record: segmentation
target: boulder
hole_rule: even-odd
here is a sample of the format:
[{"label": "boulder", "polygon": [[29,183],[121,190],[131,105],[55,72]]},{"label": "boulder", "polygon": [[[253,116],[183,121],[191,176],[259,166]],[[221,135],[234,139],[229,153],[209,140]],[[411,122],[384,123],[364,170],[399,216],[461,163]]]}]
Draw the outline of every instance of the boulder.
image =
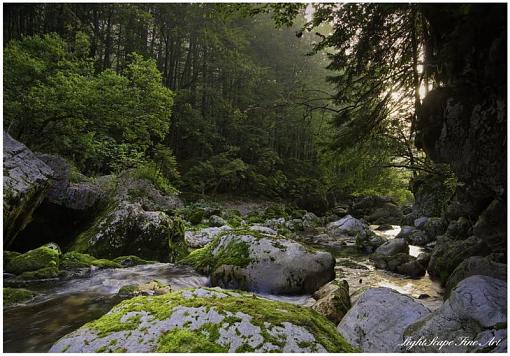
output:
[{"label": "boulder", "polygon": [[431,242],[432,242],[432,240],[427,234],[425,231],[419,230],[416,229],[408,235],[406,240],[412,245],[419,246],[425,246]]},{"label": "boulder", "polygon": [[[449,297],[439,309],[407,327],[404,333],[404,339],[417,340],[421,338],[428,340],[436,339],[453,341],[445,344],[440,349],[438,344],[430,343],[418,344],[410,350],[414,352],[506,352],[507,298],[507,282],[487,276],[474,275],[467,278],[460,282],[452,291]],[[401,351],[407,351],[405,345]]]},{"label": "boulder", "polygon": [[350,308],[351,306],[351,302],[349,292],[349,286],[346,280],[339,282],[334,281],[325,285],[315,292],[313,296],[317,301],[311,306],[311,308],[324,316],[337,325]]},{"label": "boulder", "polygon": [[475,275],[480,275],[493,277],[505,281],[507,280],[507,265],[503,263],[498,263],[490,256],[483,257],[479,256],[474,256],[466,259],[459,264],[455,269],[448,279],[445,288],[447,297],[453,288],[461,281],[468,277]]},{"label": "boulder", "polygon": [[220,227],[211,227],[205,228],[198,230],[187,230],[184,237],[186,242],[189,247],[194,248],[199,248],[204,246],[211,242],[217,235],[225,231],[232,230],[229,226],[225,225]]},{"label": "boulder", "polygon": [[501,199],[494,199],[479,217],[474,226],[473,227],[473,234],[483,240],[493,252],[502,252],[506,253],[507,249],[507,214],[506,203]]},{"label": "boulder", "polygon": [[460,263],[468,257],[487,254],[487,248],[483,241],[473,236],[465,240],[451,240],[446,237],[438,240],[438,242],[433,250],[427,270],[432,279],[439,279],[442,285],[444,285],[450,275]]},{"label": "boulder", "polygon": [[266,220],[262,225],[270,228],[274,230],[277,230],[285,225],[285,218],[281,217],[283,218],[278,218],[270,219]]},{"label": "boulder", "polygon": [[468,219],[464,217],[461,217],[456,220],[450,221],[446,231],[447,235],[455,239],[462,240],[472,235],[472,225]]},{"label": "boulder", "polygon": [[217,215],[211,215],[213,216],[209,217],[209,225],[215,227],[220,227],[226,225],[227,225],[227,221],[221,217]]},{"label": "boulder", "polygon": [[296,242],[279,237],[264,235],[251,231],[234,231],[217,236],[210,244],[203,248],[193,252],[182,261],[193,266],[201,273],[211,274],[211,285],[225,288],[246,290],[274,294],[301,294],[312,293],[334,278],[334,270],[335,260],[329,253],[312,250]]},{"label": "boulder", "polygon": [[133,203],[122,201],[112,205],[101,214],[90,228],[78,236],[71,249],[78,252],[87,253],[97,257],[110,259],[126,255],[135,255],[144,259],[162,261],[174,261],[187,253],[187,248],[184,238],[184,224],[179,218],[172,218],[162,211],[146,211],[140,203]]},{"label": "boulder", "polygon": [[300,219],[292,219],[288,221],[286,221],[284,226],[291,231],[295,232],[296,231],[303,231],[304,229],[303,221]]},{"label": "boulder", "polygon": [[4,308],[14,305],[31,301],[31,300],[38,294],[34,292],[26,289],[18,288],[12,288],[5,287],[3,290],[3,304]]},{"label": "boulder", "polygon": [[369,230],[367,234],[363,237],[362,235],[357,235],[355,243],[358,249],[366,253],[373,253],[378,247],[382,245],[388,241],[385,237],[375,234]]},{"label": "boulder", "polygon": [[23,144],[15,140],[8,134],[4,131],[3,136],[3,197],[4,247],[8,247],[32,219],[32,214],[45,198],[50,187],[53,176],[53,171],[31,151]]},{"label": "boulder", "polygon": [[347,215],[341,219],[331,223],[327,225],[326,229],[328,234],[336,238],[345,239],[355,239],[357,235],[362,238],[366,237],[370,233],[368,225],[355,218],[350,215]]},{"label": "boulder", "polygon": [[262,234],[272,235],[276,236],[278,234],[277,231],[274,230],[268,227],[260,225],[253,225],[249,227],[249,230],[261,233]]},{"label": "boulder", "polygon": [[374,253],[386,256],[394,255],[398,253],[409,253],[409,246],[407,242],[403,239],[401,238],[397,238],[389,240],[377,248]]},{"label": "boulder", "polygon": [[362,217],[372,224],[400,224],[402,217],[402,212],[398,205],[389,197],[381,196],[366,196],[357,199],[349,209],[349,214],[359,217]]},{"label": "boulder", "polygon": [[55,249],[52,245],[46,245],[35,249],[11,258],[5,267],[6,272],[18,275],[28,272],[32,272],[44,269],[54,269],[58,271],[60,251]]},{"label": "boulder", "polygon": [[396,272],[400,274],[406,275],[410,277],[415,278],[423,277],[426,273],[426,269],[427,265],[422,263],[416,259],[411,257],[410,261],[404,263],[400,265],[396,268]]},{"label": "boulder", "polygon": [[[105,192],[97,185],[91,181],[75,182],[70,182],[70,175],[71,169],[69,163],[63,158],[57,155],[43,154],[37,154],[37,157],[47,164],[54,171],[54,177],[46,198],[45,202],[51,203],[64,208],[82,212],[90,209],[94,209],[105,197]],[[84,180],[87,177],[83,176]]]},{"label": "boulder", "polygon": [[303,215],[302,220],[303,227],[308,229],[310,228],[317,227],[321,222],[320,218],[312,212],[307,212]]},{"label": "boulder", "polygon": [[197,353],[228,352],[347,352],[354,350],[335,329],[335,325],[311,309],[287,303],[272,301],[249,294],[211,288],[198,288],[181,290],[159,296],[138,297],[124,301],[102,317],[85,325],[60,339],[51,347],[50,352],[108,352],[151,353],[155,352],[168,353],[193,352]]},{"label": "boulder", "polygon": [[426,234],[429,239],[429,242],[435,240],[437,236],[443,235],[446,231],[447,227],[446,221],[444,219],[436,217],[431,217],[433,218],[429,218],[422,228],[423,230]]},{"label": "boulder", "polygon": [[358,347],[363,352],[395,352],[399,351],[399,344],[402,342],[404,330],[410,325],[428,315],[430,311],[420,303],[407,296],[401,294],[391,289],[382,287],[369,289],[360,296],[338,325],[337,329],[354,347]]},{"label": "boulder", "polygon": [[420,217],[414,220],[414,226],[418,229],[424,229],[425,225],[426,225],[430,218],[426,217]]}]

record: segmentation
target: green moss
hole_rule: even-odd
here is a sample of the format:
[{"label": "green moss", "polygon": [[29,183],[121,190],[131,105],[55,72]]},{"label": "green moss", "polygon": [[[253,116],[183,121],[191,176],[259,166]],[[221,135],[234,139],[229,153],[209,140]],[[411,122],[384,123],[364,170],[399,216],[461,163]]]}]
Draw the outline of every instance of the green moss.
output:
[{"label": "green moss", "polygon": [[81,253],[74,251],[66,253],[62,256],[60,267],[63,269],[85,268],[87,267],[94,266],[102,268],[119,268],[123,267],[119,262],[113,261],[105,259],[97,259],[90,255]]},{"label": "green moss", "polygon": [[[235,292],[241,295],[234,295],[228,291],[220,291],[230,296],[224,298],[206,297],[183,298],[183,290],[155,297],[137,297],[124,301],[115,307],[110,313],[95,321],[88,323],[86,327],[97,331],[100,336],[105,336],[113,332],[124,330],[133,330],[139,326],[135,317],[123,323],[119,321],[127,312],[146,312],[161,320],[169,318],[176,307],[199,307],[208,306],[224,314],[228,312],[233,313],[241,312],[252,316],[251,322],[261,328],[261,334],[267,342],[277,342],[267,331],[266,323],[273,325],[282,325],[285,321],[305,328],[314,335],[317,341],[325,347],[328,352],[350,352],[355,351],[343,338],[337,331],[335,325],[318,313],[310,309],[288,303],[272,301],[241,292]],[[223,323],[213,325],[206,324],[202,329],[192,331],[180,328],[172,330],[161,337],[158,352],[188,352],[192,350],[196,352],[212,352],[216,350],[225,352],[223,348],[212,343],[218,338],[217,330]],[[211,291],[218,291],[213,289],[207,289]],[[228,320],[222,322],[232,322]]]},{"label": "green moss", "polygon": [[3,254],[3,260],[4,270],[9,263],[12,259],[16,257],[21,255],[21,253],[20,252],[10,251],[4,251]]},{"label": "green moss", "polygon": [[[249,257],[249,248],[248,244],[242,241],[231,240],[227,245],[220,249],[216,255],[213,255],[212,251],[216,248],[225,234],[221,233],[213,239],[213,241],[204,247],[191,252],[187,257],[181,260],[182,263],[192,265],[197,270],[203,273],[207,273],[214,270],[223,265],[232,265],[242,267],[246,267],[251,261]],[[231,233],[229,230],[225,233]]]},{"label": "green moss", "polygon": [[45,279],[56,278],[58,277],[60,272],[58,268],[54,266],[50,266],[52,267],[47,267],[34,271],[30,271],[24,272],[18,277],[21,279],[29,280],[38,279]]},{"label": "green moss", "polygon": [[38,248],[16,256],[11,259],[5,268],[6,272],[17,274],[29,271],[35,271],[43,268],[50,267],[58,268],[59,262],[59,252],[56,250],[47,246],[43,246]]},{"label": "green moss", "polygon": [[36,293],[25,289],[9,288],[3,288],[3,300],[4,306],[9,306],[15,304],[32,299],[36,294]]},{"label": "green moss", "polygon": [[208,338],[196,331],[191,331],[187,329],[179,329],[175,328],[163,335],[159,340],[159,344],[157,352],[166,353],[197,353],[201,352],[216,353],[223,353],[228,352],[228,349],[208,340]]}]

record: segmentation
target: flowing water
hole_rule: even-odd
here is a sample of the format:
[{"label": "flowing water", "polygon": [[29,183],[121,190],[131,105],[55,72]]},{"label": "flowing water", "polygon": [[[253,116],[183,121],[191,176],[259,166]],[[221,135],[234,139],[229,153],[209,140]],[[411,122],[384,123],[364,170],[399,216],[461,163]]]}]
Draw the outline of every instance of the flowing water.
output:
[{"label": "flowing water", "polygon": [[115,296],[121,287],[128,284],[137,284],[157,280],[170,285],[175,289],[208,285],[209,279],[198,274],[189,268],[163,263],[144,265],[121,269],[94,270],[89,278],[81,278],[59,283],[48,288],[38,290],[39,296],[32,302],[24,306],[18,306],[4,310],[3,321],[3,339],[4,352],[46,352],[57,339],[87,323],[103,315],[121,300]]},{"label": "flowing water", "polygon": [[[38,287],[39,295],[28,304],[5,309],[3,316],[3,340],[4,352],[46,352],[56,340],[86,323],[103,315],[121,300],[115,295],[123,285],[138,284],[155,280],[171,285],[174,290],[183,288],[205,286],[209,285],[209,279],[198,274],[190,268],[166,263],[157,263],[120,269],[93,270],[89,276]],[[338,280],[344,279],[348,281],[353,302],[366,289],[372,287],[388,287],[416,298],[421,295],[422,299],[416,299],[432,310],[437,309],[442,303],[441,288],[427,276],[419,279],[411,279],[385,271],[375,269],[364,254],[344,254],[337,255],[336,275]],[[291,296],[260,295],[267,298],[302,305],[310,305],[313,301],[310,295]],[[372,226],[373,231],[388,238],[394,238],[401,229],[395,225],[391,230],[377,231],[376,226]],[[424,249],[420,247],[411,246],[410,255],[417,256]]]}]

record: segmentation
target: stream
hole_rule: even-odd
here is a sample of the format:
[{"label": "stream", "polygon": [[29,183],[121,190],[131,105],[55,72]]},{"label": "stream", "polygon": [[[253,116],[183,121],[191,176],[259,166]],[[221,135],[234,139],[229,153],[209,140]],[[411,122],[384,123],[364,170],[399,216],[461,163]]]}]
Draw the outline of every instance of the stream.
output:
[{"label": "stream", "polygon": [[[171,285],[173,290],[192,287],[207,286],[210,280],[190,268],[167,263],[157,263],[120,269],[93,270],[90,276],[59,282],[33,289],[40,294],[29,303],[5,309],[3,316],[3,342],[4,352],[47,352],[54,342],[88,322],[96,319],[108,312],[120,300],[116,295],[121,287],[128,284],[138,284],[155,280]],[[419,279],[412,279],[381,270],[376,270],[368,260],[368,256],[337,254],[333,251],[336,257],[336,276],[338,280],[347,279],[353,303],[363,291],[371,287],[388,287],[415,298],[427,307],[433,311],[442,304],[442,289],[426,275]],[[260,295],[269,299],[304,305],[310,305],[313,301],[310,295],[290,296]],[[377,231],[375,226],[371,226],[373,231],[388,238],[394,238],[401,229],[395,225],[391,230]],[[423,250],[419,247],[411,245],[410,254],[416,256]]]}]

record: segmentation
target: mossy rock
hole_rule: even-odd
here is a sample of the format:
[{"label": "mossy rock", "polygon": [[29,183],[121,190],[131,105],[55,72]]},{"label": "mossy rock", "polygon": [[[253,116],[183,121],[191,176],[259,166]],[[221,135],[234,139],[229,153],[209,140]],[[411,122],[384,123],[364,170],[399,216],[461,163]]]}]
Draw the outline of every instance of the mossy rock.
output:
[{"label": "mossy rock", "polygon": [[167,353],[184,352],[351,352],[355,351],[336,330],[334,324],[311,309],[287,303],[272,301],[246,293],[210,288],[180,290],[160,296],[148,297],[136,297],[122,302],[101,318],[85,325],[64,337],[51,347],[50,352],[110,352],[118,351],[131,352],[163,352]]},{"label": "mossy rock", "polygon": [[135,255],[143,259],[167,262],[172,262],[187,255],[188,251],[184,239],[184,222],[178,217],[171,217],[160,211],[145,211],[140,204],[132,204],[124,201],[118,204],[113,204],[100,214],[90,228],[78,236],[70,249],[78,252],[90,254],[97,257],[111,259],[128,255]]},{"label": "mossy rock", "polygon": [[19,303],[28,301],[34,298],[37,294],[37,293],[30,291],[26,289],[16,288],[3,288],[3,302],[4,307],[14,305]]},{"label": "mossy rock", "polygon": [[218,234],[212,242],[200,249],[194,251],[181,262],[191,265],[201,273],[210,274],[212,285],[225,288],[246,290],[277,294],[299,294],[312,293],[334,278],[334,258],[327,252],[315,251],[299,243],[277,236],[271,236],[250,230],[231,230]]},{"label": "mossy rock", "polygon": [[49,246],[45,245],[35,249],[19,255],[17,255],[11,258],[6,266],[5,271],[9,273],[18,274],[26,272],[36,271],[45,268],[54,268],[58,270],[60,252]]},{"label": "mossy rock", "polygon": [[60,268],[66,270],[78,268],[85,268],[89,267],[94,266],[101,268],[119,268],[123,267],[120,263],[113,261],[105,259],[97,259],[91,255],[85,254],[80,253],[75,251],[71,251],[64,254],[61,259]]},{"label": "mossy rock", "polygon": [[21,255],[23,253],[12,251],[4,251],[3,254],[3,261],[4,271],[6,267],[13,258]]},{"label": "mossy rock", "polygon": [[54,266],[49,266],[51,267],[45,267],[34,271],[30,271],[24,272],[16,278],[18,278],[24,280],[50,279],[57,278],[59,277],[60,273],[59,269],[58,268]]}]

